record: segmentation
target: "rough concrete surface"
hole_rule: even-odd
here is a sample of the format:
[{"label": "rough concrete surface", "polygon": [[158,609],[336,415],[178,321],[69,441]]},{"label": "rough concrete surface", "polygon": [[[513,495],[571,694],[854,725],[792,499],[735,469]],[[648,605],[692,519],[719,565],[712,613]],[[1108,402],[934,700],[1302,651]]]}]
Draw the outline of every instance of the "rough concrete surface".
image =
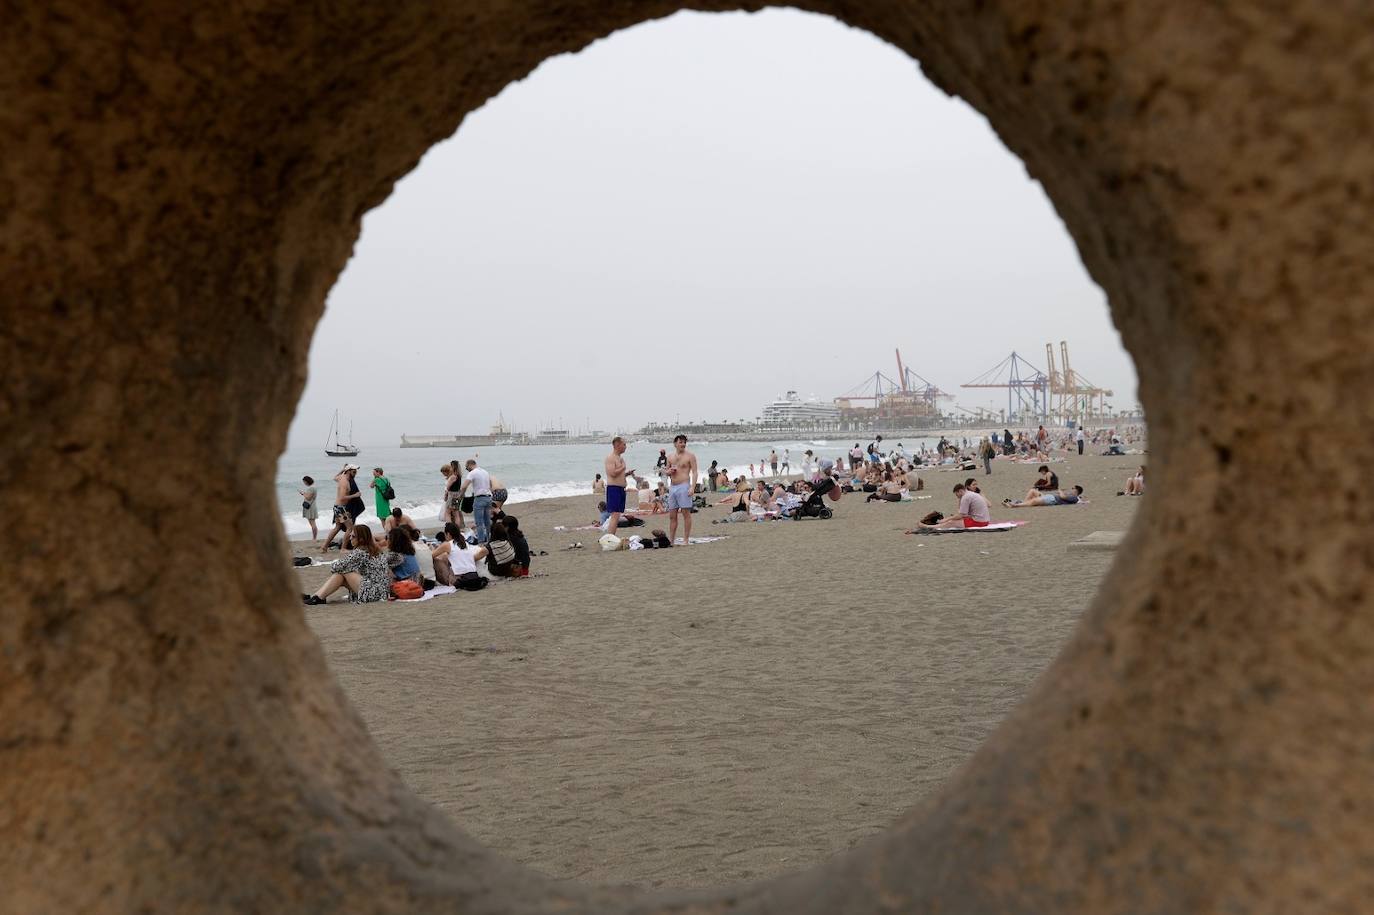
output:
[{"label": "rough concrete surface", "polygon": [[[0,900],[6,911],[534,912],[538,911],[1007,912],[1360,911],[1374,895],[1374,576],[1371,490],[1353,456],[1368,447],[1374,353],[1374,6],[1353,0],[1109,2],[1105,0],[838,0],[801,4],[868,30],[910,53],[937,84],[976,106],[1050,194],[1135,359],[1151,424],[1151,495],[1092,612],[1033,692],[955,779],[881,838],[810,873],[683,898],[548,883],[490,853],[415,799],[388,770],[329,674],[287,579],[270,480],[301,387],[310,335],[369,209],[469,112],[547,57],[683,6],[674,2],[554,2],[121,4],[58,0],[6,6],[0,37],[0,495],[15,534],[0,626]],[[187,615],[185,594],[199,587],[214,597]]]},{"label": "rough concrete surface", "polygon": [[1071,550],[1106,551],[1116,551],[1126,538],[1126,531],[1095,531],[1080,538],[1070,542],[1067,548]]}]

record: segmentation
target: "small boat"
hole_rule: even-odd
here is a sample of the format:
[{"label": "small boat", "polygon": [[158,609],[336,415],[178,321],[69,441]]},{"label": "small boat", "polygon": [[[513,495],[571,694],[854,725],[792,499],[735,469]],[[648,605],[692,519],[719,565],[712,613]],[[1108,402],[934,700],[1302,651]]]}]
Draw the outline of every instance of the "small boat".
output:
[{"label": "small boat", "polygon": [[359,450],[353,442],[353,436],[352,423],[350,422],[349,434],[347,443],[340,442],[340,428],[339,413],[335,410],[330,432],[327,437],[325,451],[326,455],[333,457],[354,457],[359,454]]}]

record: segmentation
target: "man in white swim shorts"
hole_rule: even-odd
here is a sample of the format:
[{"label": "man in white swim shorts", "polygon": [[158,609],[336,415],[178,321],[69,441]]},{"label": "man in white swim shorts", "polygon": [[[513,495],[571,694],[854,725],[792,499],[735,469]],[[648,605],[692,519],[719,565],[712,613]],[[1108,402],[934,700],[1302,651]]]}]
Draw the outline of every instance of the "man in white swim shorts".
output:
[{"label": "man in white swim shorts", "polygon": [[686,450],[687,437],[679,433],[674,439],[674,454],[669,457],[667,467],[670,483],[667,506],[670,517],[669,524],[669,540],[676,545],[676,532],[680,515],[684,523],[683,546],[689,545],[692,519],[693,497],[699,474],[697,458],[692,452]]}]

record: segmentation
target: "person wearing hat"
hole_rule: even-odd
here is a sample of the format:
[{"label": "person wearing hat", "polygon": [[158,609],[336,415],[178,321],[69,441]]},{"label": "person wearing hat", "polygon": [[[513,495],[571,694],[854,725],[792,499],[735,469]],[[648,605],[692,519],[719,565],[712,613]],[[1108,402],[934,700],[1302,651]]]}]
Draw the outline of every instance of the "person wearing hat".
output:
[{"label": "person wearing hat", "polygon": [[336,496],[333,509],[333,527],[321,550],[322,554],[330,549],[336,535],[343,531],[345,546],[351,541],[353,528],[356,520],[365,510],[365,505],[356,480],[356,475],[359,469],[358,465],[349,463],[333,478],[336,483]]}]

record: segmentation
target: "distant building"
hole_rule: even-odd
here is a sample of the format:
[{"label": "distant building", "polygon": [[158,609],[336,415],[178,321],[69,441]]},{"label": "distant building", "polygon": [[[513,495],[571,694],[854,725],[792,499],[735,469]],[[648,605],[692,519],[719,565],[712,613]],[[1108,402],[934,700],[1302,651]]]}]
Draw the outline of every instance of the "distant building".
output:
[{"label": "distant building", "polygon": [[680,432],[691,438],[712,435],[738,436],[751,434],[756,431],[756,426],[748,423],[723,422],[716,423],[700,422],[677,423],[651,422],[641,427],[636,433],[652,440],[666,440]]},{"label": "distant building", "polygon": [[823,402],[813,397],[806,400],[801,399],[795,391],[788,391],[781,397],[763,407],[760,426],[764,430],[790,430],[794,429],[823,431],[838,429],[840,424],[840,409],[832,402]]}]

